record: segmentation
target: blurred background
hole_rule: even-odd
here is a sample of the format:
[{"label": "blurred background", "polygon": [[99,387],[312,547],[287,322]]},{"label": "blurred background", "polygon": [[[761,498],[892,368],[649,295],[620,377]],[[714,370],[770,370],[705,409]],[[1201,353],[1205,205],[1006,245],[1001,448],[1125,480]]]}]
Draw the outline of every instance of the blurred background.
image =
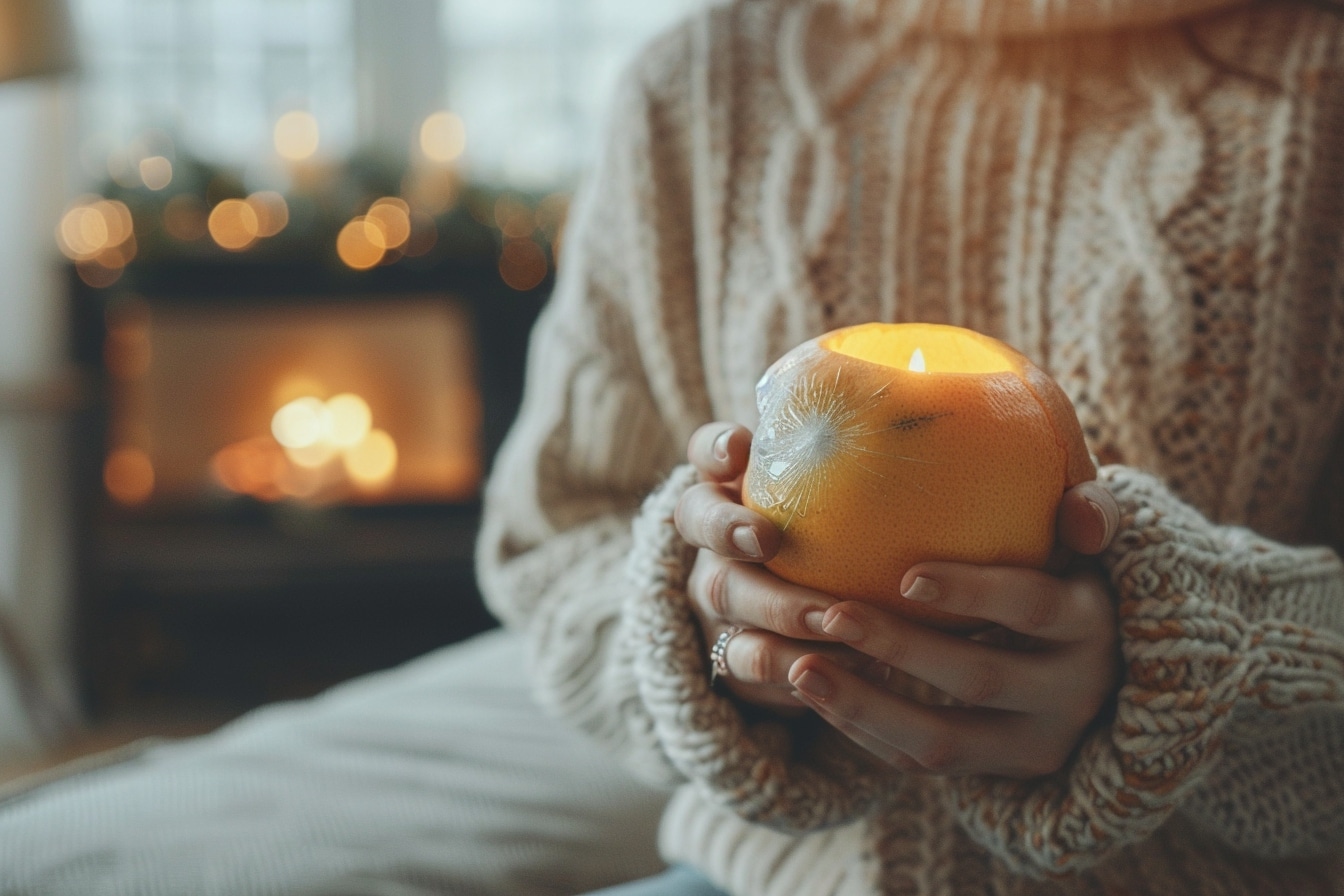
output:
[{"label": "blurred background", "polygon": [[470,568],[482,479],[517,406],[527,333],[553,282],[570,194],[592,157],[615,78],[642,43],[704,0],[15,0],[0,1],[0,766],[75,752],[145,734],[202,730],[263,702],[309,695],[342,679],[393,664],[489,627]]}]

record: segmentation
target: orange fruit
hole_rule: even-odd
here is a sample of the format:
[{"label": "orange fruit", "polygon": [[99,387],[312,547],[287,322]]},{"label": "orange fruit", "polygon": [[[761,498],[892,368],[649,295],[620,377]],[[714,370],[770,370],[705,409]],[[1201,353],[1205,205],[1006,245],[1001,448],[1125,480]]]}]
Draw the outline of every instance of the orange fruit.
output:
[{"label": "orange fruit", "polygon": [[967,329],[943,325],[871,323],[833,331],[796,347],[773,365],[757,387],[760,417],[743,483],[743,503],[772,520],[782,532],[782,547],[766,566],[782,578],[842,598],[875,602],[923,623],[950,630],[968,630],[982,623],[900,597],[903,574],[917,562],[939,560],[1041,568],[1053,552],[1057,506],[1065,490],[1096,475],[1072,405],[1057,383],[1023,355],[999,341]]}]

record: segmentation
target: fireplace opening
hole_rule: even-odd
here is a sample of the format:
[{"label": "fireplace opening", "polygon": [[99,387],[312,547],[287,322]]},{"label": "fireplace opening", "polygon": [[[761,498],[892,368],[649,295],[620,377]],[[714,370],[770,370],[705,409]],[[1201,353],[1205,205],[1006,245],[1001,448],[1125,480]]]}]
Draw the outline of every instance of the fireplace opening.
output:
[{"label": "fireplace opening", "polygon": [[395,664],[495,625],[476,587],[473,564],[482,484],[520,401],[527,338],[552,284],[550,275],[519,288],[503,275],[498,243],[458,239],[453,252],[358,272],[308,253],[180,255],[130,267],[111,285],[90,284],[73,265],[68,276],[73,353],[89,385],[89,399],[73,421],[77,574],[75,614],[76,655],[86,710],[92,718],[126,715],[166,702],[227,716],[265,702],[309,695],[346,678]]},{"label": "fireplace opening", "polygon": [[245,499],[271,504],[287,501],[313,505],[459,503],[476,499],[482,478],[481,407],[471,320],[464,303],[439,297],[387,296],[334,307],[276,303],[260,308],[233,301],[209,308],[155,307],[143,299],[130,298],[108,309],[104,361],[110,383],[110,412],[103,480],[108,497],[129,511],[216,504]]}]

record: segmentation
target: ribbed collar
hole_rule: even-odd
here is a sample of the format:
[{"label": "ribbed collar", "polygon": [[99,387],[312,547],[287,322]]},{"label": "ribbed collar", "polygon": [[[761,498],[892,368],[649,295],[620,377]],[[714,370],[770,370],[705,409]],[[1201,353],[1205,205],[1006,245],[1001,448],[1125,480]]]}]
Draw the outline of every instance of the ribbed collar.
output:
[{"label": "ribbed collar", "polygon": [[919,33],[977,40],[991,40],[1106,32],[1171,24],[1228,9],[1249,7],[1256,0],[810,0],[803,0],[788,6],[782,24],[779,62],[783,80],[799,122],[805,131],[811,131],[859,92],[893,46],[907,36]]}]

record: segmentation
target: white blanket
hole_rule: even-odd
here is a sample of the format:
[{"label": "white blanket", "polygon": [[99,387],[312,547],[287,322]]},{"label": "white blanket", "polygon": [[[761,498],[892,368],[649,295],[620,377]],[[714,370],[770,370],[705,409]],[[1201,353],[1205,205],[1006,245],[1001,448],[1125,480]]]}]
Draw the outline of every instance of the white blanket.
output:
[{"label": "white blanket", "polygon": [[397,669],[356,680],[311,700],[265,707],[206,737],[156,747],[137,758],[43,786],[0,805],[0,895],[247,896],[274,894],[377,896],[577,893],[658,870],[654,833],[666,796],[635,783],[592,746],[537,711],[527,695],[521,647],[514,635],[496,631],[438,651]]}]

